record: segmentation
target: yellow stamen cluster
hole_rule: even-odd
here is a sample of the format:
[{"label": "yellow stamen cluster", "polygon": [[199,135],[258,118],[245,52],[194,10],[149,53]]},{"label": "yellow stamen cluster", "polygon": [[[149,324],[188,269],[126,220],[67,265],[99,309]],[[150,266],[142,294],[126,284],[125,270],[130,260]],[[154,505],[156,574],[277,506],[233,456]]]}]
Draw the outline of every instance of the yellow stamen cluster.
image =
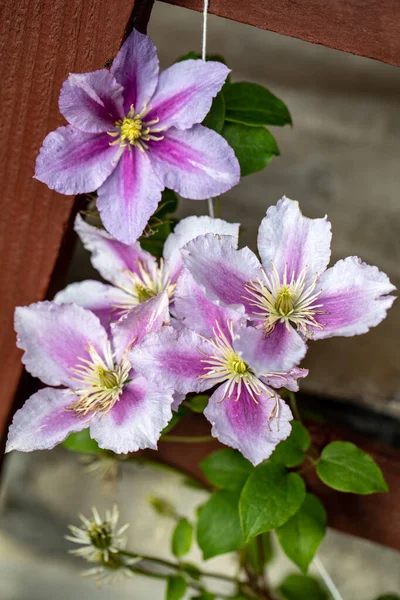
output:
[{"label": "yellow stamen cluster", "polygon": [[108,344],[104,351],[104,360],[99,354],[95,348],[91,345],[87,349],[90,359],[78,358],[78,366],[74,369],[75,379],[79,384],[78,389],[74,390],[74,394],[79,398],[69,406],[69,410],[75,411],[78,416],[86,417],[95,414],[103,415],[107,413],[115,404],[119,399],[124,387],[127,382],[131,367],[127,359],[124,356],[119,364],[115,366],[111,348]]},{"label": "yellow stamen cluster", "polygon": [[324,312],[320,310],[323,305],[316,302],[322,291],[315,292],[318,276],[311,281],[306,281],[306,267],[301,271],[296,279],[294,272],[289,280],[286,266],[284,271],[282,281],[274,265],[272,273],[268,275],[263,271],[262,276],[246,285],[248,295],[247,299],[253,307],[260,310],[253,313],[264,321],[263,325],[266,335],[272,332],[277,322],[285,324],[288,329],[292,323],[305,336],[310,336],[310,327],[322,328],[321,324],[316,320],[315,316]]},{"label": "yellow stamen cluster", "polygon": [[146,102],[143,109],[139,113],[135,114],[135,110],[134,105],[131,105],[129,112],[124,118],[115,122],[115,130],[107,132],[111,137],[117,138],[109,144],[112,146],[120,145],[122,151],[127,146],[130,152],[133,146],[137,147],[140,151],[144,152],[149,149],[148,141],[161,141],[163,137],[155,134],[159,133],[165,129],[164,127],[155,128],[154,126],[159,122],[158,118],[148,121],[143,120],[150,111],[152,107],[148,107]]},{"label": "yellow stamen cluster", "polygon": [[176,284],[171,282],[169,271],[161,257],[159,265],[155,262],[150,264],[145,265],[141,260],[137,262],[139,272],[125,271],[127,278],[127,283],[123,285],[119,282],[119,287],[127,293],[127,302],[116,305],[115,308],[123,313],[128,312],[131,308],[156,296],[162,292],[167,291],[168,297],[172,298]]},{"label": "yellow stamen cluster", "polygon": [[243,384],[254,402],[258,403],[257,396],[266,393],[272,396],[273,394],[269,389],[254,373],[251,368],[232,347],[235,336],[233,329],[233,324],[229,320],[228,327],[231,339],[230,341],[227,336],[223,331],[218,321],[214,330],[214,339],[208,340],[212,345],[215,351],[213,355],[207,355],[202,361],[205,365],[204,369],[205,373],[199,377],[202,379],[212,380],[212,385],[220,383],[226,382],[223,398],[231,399],[236,388],[236,395],[234,400],[238,402]]}]

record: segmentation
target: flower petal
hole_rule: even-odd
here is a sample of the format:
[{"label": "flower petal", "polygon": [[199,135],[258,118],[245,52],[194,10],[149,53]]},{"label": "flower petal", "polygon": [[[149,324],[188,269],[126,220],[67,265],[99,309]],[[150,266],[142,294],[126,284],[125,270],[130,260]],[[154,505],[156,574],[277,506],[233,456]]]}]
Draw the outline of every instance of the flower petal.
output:
[{"label": "flower petal", "polygon": [[111,331],[117,360],[120,360],[129,348],[134,344],[140,344],[146,335],[158,330],[164,324],[168,322],[169,318],[169,301],[167,293],[163,292],[157,296],[134,307],[118,321],[111,325]]},{"label": "flower petal", "polygon": [[75,397],[66,390],[44,388],[33,395],[27,400],[22,408],[15,413],[8,435],[6,453],[14,450],[29,452],[34,450],[51,449],[61,442],[71,433],[80,431],[88,426],[87,421],[76,416],[76,412],[66,410],[71,404]]},{"label": "flower petal", "polygon": [[357,257],[347,257],[346,259],[338,261],[334,266],[326,271],[319,279],[318,286],[322,291],[317,303],[324,305],[321,309],[324,313],[316,316],[317,321],[322,325],[321,329],[313,328],[311,335],[313,339],[321,339],[334,336],[351,336],[365,333],[372,327],[376,326],[386,317],[387,311],[394,302],[395,297],[385,295],[395,290],[387,275],[374,266],[367,265]]},{"label": "flower petal", "polygon": [[146,448],[157,449],[157,442],[162,431],[172,417],[171,405],[173,400],[172,390],[164,389],[158,389],[151,383],[147,381],[142,377],[138,376],[126,386],[119,400],[109,412],[102,416],[93,418],[90,423],[91,436],[96,440],[101,448],[109,449],[118,454],[124,454]]},{"label": "flower petal", "polygon": [[214,61],[192,60],[186,60],[177,63],[160,73],[158,85],[151,102],[152,109],[146,120],[152,120],[158,117],[160,126],[165,127],[175,127],[181,130],[186,129],[197,123],[201,123],[211,108],[212,100],[221,89],[230,71],[223,63]]},{"label": "flower petal", "polygon": [[267,213],[260,225],[258,237],[258,247],[264,268],[269,273],[272,268],[272,262],[282,277],[286,265],[289,280],[294,272],[296,278],[305,267],[307,277],[313,279],[317,273],[321,273],[327,268],[330,258],[331,226],[327,218],[311,219],[303,216],[300,210],[298,202],[289,199],[284,196],[276,205],[268,208]]},{"label": "flower petal", "polygon": [[125,113],[129,112],[131,105],[135,105],[136,112],[142,109],[146,101],[149,101],[153,95],[158,83],[159,64],[156,47],[150,38],[134,29],[122,46],[113,62],[110,71],[115,78],[124,88],[124,105]]},{"label": "flower petal", "polygon": [[107,285],[101,282],[92,280],[88,280],[71,284],[61,291],[57,293],[53,301],[58,304],[69,304],[73,303],[78,305],[93,312],[99,319],[104,328],[108,331],[111,322],[119,319],[123,315],[123,310],[116,308],[119,306],[129,304],[131,297],[123,291],[113,286]]},{"label": "flower petal", "polygon": [[35,178],[47,184],[49,188],[63,194],[74,194],[91,192],[100,187],[116,167],[116,160],[119,150],[116,146],[110,146],[110,137],[105,133],[96,134],[84,133],[71,126],[64,126],[48,134],[44,141],[36,161]]},{"label": "flower petal", "polygon": [[81,74],[70,74],[61,89],[59,100],[59,107],[62,114],[69,123],[81,131],[94,133],[107,132],[114,128],[115,122],[124,117],[122,87],[107,69],[102,69],[97,71]]},{"label": "flower petal", "polygon": [[231,335],[228,328],[228,322],[230,322],[240,325],[244,319],[243,311],[243,307],[239,307],[240,310],[235,310],[219,305],[208,300],[202,288],[196,283],[188,270],[184,269],[178,280],[174,296],[174,307],[176,315],[186,327],[195,331],[200,334],[210,338],[214,337],[214,331],[218,323],[219,327],[230,340]]},{"label": "flower petal", "polygon": [[53,302],[44,301],[33,304],[27,307],[17,307],[15,311],[15,329],[17,333],[17,346],[24,350],[22,361],[29,373],[39,378],[48,385],[74,387],[74,375],[73,370],[81,359],[90,359],[87,350],[90,343],[102,357],[103,349],[107,341],[107,335],[98,318],[91,312],[74,304],[64,305],[59,305]]},{"label": "flower petal", "polygon": [[97,206],[100,212],[103,223],[107,230],[120,241],[126,244],[133,244],[142,233],[150,216],[154,213],[161,198],[162,185],[153,172],[147,152],[142,152],[135,148],[130,151],[126,148],[114,172],[100,188],[98,192]]},{"label": "flower petal", "polygon": [[293,328],[287,329],[284,324],[278,323],[270,334],[266,337],[263,330],[252,327],[248,327],[240,332],[240,336],[235,340],[234,347],[236,351],[240,353],[244,361],[249,364],[258,376],[275,373],[285,372],[298,365],[305,355],[307,350],[307,344]]},{"label": "flower petal", "polygon": [[[239,450],[253,465],[257,465],[270,456],[279,442],[290,435],[291,428],[290,421],[292,417],[290,409],[278,395],[271,396],[267,393],[258,396],[258,404],[254,401],[243,385],[237,402],[237,388],[233,392],[231,398],[224,397],[226,384],[219,387],[212,395],[206,408],[203,413],[212,425],[212,435],[225,444]],[[277,401],[279,405],[279,410],[274,412]]]},{"label": "flower petal", "polygon": [[91,258],[91,262],[101,275],[105,279],[121,287],[129,287],[133,284],[127,272],[136,273],[140,273],[139,262],[150,272],[152,266],[156,264],[156,259],[148,252],[142,249],[139,243],[128,245],[120,242],[114,238],[105,230],[91,225],[84,221],[78,213],[75,223],[75,230],[79,236],[85,248],[92,253]]},{"label": "flower petal", "polygon": [[274,375],[270,375],[266,377],[261,377],[262,381],[267,385],[274,388],[278,389],[283,387],[291,391],[296,392],[299,390],[299,385],[298,380],[304,378],[308,375],[309,371],[306,369],[295,367],[288,372]]},{"label": "flower petal", "polygon": [[153,382],[161,388],[172,388],[177,392],[181,394],[204,391],[210,387],[210,381],[198,378],[204,374],[203,353],[212,354],[213,348],[210,343],[193,331],[185,328],[178,330],[171,327],[164,327],[158,332],[148,335],[141,344],[135,346],[128,356],[133,368],[147,379]]},{"label": "flower petal", "polygon": [[163,253],[164,258],[168,264],[171,277],[175,280],[183,266],[182,258],[180,250],[187,243],[200,235],[211,233],[223,235],[231,235],[236,241],[236,248],[238,243],[239,231],[240,224],[236,223],[229,223],[221,219],[204,216],[190,216],[181,220],[176,226],[173,232],[168,237],[165,242]]},{"label": "flower petal", "polygon": [[157,175],[163,182],[165,187],[171,188],[185,198],[196,200],[205,199],[224,193],[238,183],[240,179],[240,168],[234,152],[225,140],[215,132],[200,125],[195,125],[189,130],[181,131],[175,128],[168,129],[161,141],[151,142],[149,153],[154,170]]},{"label": "flower petal", "polygon": [[250,303],[246,301],[248,294],[244,286],[251,279],[257,279],[261,270],[261,266],[255,254],[247,247],[240,250],[236,250],[237,240],[231,236],[207,234],[198,237],[185,245],[182,251],[183,260],[185,265],[189,270],[197,283],[205,289],[207,297],[214,301],[219,301],[227,305],[246,305],[250,314],[252,310]]}]

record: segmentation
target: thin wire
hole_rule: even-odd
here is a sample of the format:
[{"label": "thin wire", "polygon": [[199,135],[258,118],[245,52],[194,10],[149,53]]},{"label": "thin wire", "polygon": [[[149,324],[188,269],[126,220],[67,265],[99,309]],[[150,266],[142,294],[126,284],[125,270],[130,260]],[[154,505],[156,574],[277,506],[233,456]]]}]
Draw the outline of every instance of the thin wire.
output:
[{"label": "thin wire", "polygon": [[[204,0],[203,15],[202,41],[202,60],[205,61],[206,59],[206,55],[207,33],[207,20],[208,14],[209,0]],[[208,198],[207,203],[208,201],[208,209],[210,217],[214,219],[214,207],[212,198]]]},{"label": "thin wire", "polygon": [[334,583],[322,562],[320,558],[316,555],[314,559],[314,563],[322,578],[333,599],[334,600],[343,600],[343,599],[339,591],[336,587]]}]

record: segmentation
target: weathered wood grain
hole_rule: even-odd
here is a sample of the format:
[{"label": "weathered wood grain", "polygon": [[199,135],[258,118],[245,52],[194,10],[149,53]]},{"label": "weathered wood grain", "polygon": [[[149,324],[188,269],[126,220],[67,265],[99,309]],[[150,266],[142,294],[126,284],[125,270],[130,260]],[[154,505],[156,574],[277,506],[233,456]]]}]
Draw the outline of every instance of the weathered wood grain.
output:
[{"label": "weathered wood grain", "polygon": [[75,199],[51,191],[43,184],[33,179],[35,159],[45,134],[63,123],[57,104],[60,85],[70,72],[91,70],[103,67],[106,60],[114,56],[119,47],[132,12],[134,0],[67,0],[2,0],[0,11],[0,107],[0,207],[0,303],[0,431],[9,411],[21,370],[20,353],[16,348],[12,321],[14,306],[27,304],[44,298]]},{"label": "weathered wood grain", "polygon": [[[213,14],[260,28],[348,52],[372,58],[395,65],[400,65],[400,6],[398,0],[277,0],[273,2],[265,0],[210,0],[209,12]],[[168,3],[200,11],[203,10],[203,0],[161,0]]]}]

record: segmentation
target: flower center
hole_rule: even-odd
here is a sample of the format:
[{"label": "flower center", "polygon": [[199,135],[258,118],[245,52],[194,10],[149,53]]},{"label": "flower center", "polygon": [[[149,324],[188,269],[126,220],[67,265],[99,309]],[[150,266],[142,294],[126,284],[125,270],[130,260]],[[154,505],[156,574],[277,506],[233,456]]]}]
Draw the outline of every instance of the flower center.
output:
[{"label": "flower center", "polygon": [[292,298],[292,294],[289,286],[283,286],[279,292],[276,299],[275,304],[275,310],[283,316],[287,316],[293,312],[294,308],[294,303]]},{"label": "flower center", "polygon": [[236,337],[233,331],[233,325],[230,320],[227,324],[230,335],[230,339],[222,330],[220,325],[217,321],[214,331],[214,338],[208,341],[212,344],[215,352],[211,355],[207,355],[203,360],[205,373],[198,378],[210,380],[210,385],[227,382],[224,393],[223,398],[232,398],[235,391],[236,393],[234,400],[238,402],[243,384],[253,400],[258,403],[257,397],[266,392],[271,395],[270,391],[254,373],[251,368],[234,349],[232,345]]},{"label": "flower center", "polygon": [[111,527],[109,523],[104,520],[101,524],[91,523],[87,531],[88,536],[91,543],[94,547],[100,550],[108,549],[111,545],[113,540],[112,535]]},{"label": "flower center", "polygon": [[137,261],[137,272],[126,270],[125,273],[127,280],[122,286],[120,282],[118,286],[126,292],[126,301],[119,304],[114,308],[122,313],[127,312],[133,307],[156,296],[165,290],[168,294],[168,298],[172,298],[176,284],[171,282],[169,271],[162,258],[159,265],[156,262],[144,264],[141,260]]},{"label": "flower center", "polygon": [[130,144],[134,145],[135,141],[141,137],[142,132],[143,124],[139,116],[135,116],[137,117],[131,118],[125,117],[122,122],[120,126],[120,139],[122,143],[126,139]]},{"label": "flower center", "polygon": [[105,360],[100,356],[95,348],[90,344],[88,348],[89,359],[78,358],[78,366],[74,369],[75,379],[78,383],[78,389],[75,389],[73,393],[78,397],[67,409],[72,410],[79,416],[85,416],[95,414],[106,414],[115,404],[119,399],[124,387],[127,382],[131,367],[127,360],[124,356],[119,364],[115,365],[110,345],[108,344],[104,351]]},{"label": "flower center", "polygon": [[151,110],[151,106],[147,107],[146,101],[143,108],[139,113],[135,114],[135,106],[131,105],[129,112],[123,119],[116,121],[114,125],[115,129],[106,133],[116,139],[110,143],[111,146],[120,145],[122,153],[125,146],[131,151],[133,145],[143,152],[149,149],[148,141],[161,141],[164,136],[156,135],[165,129],[165,127],[154,127],[159,121],[159,117],[149,121],[144,120],[146,116]]},{"label": "flower center", "polygon": [[316,303],[322,291],[315,292],[318,280],[318,275],[311,281],[306,281],[306,267],[302,270],[296,279],[294,272],[289,280],[287,274],[287,265],[285,268],[282,279],[274,265],[272,273],[268,275],[263,271],[263,276],[245,286],[248,293],[247,299],[255,309],[253,315],[263,321],[263,325],[266,335],[272,332],[278,322],[285,324],[288,329],[292,323],[305,337],[310,337],[313,327],[322,328],[321,324],[316,320],[315,315],[323,314],[322,303]]}]

